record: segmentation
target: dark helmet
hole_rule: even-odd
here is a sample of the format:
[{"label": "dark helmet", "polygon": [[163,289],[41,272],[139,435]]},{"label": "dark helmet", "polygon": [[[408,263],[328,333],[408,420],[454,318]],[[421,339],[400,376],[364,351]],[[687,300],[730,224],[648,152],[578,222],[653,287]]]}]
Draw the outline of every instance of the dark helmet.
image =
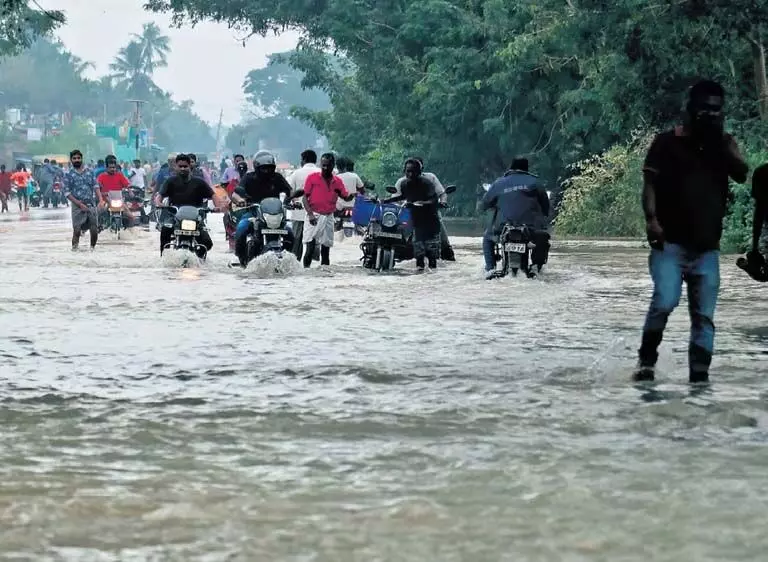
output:
[{"label": "dark helmet", "polygon": [[269,152],[265,151],[261,151],[255,155],[253,162],[254,168],[257,169],[261,167],[276,167],[276,161],[273,155]]}]

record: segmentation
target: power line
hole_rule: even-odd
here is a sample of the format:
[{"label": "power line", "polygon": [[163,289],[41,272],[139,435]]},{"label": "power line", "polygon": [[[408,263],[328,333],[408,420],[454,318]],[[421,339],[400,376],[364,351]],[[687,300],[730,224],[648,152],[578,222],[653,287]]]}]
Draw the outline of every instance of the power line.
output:
[{"label": "power line", "polygon": [[41,6],[37,0],[30,0],[38,9],[52,20],[61,23],[65,22],[63,16],[59,13],[54,14],[50,12],[46,9]]}]

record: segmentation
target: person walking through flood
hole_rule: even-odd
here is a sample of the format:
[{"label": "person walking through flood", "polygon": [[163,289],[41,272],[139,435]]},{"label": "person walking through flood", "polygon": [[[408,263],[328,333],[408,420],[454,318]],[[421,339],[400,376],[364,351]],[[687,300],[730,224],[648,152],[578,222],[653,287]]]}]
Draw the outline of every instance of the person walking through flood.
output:
[{"label": "person walking through flood", "polygon": [[708,382],[715,335],[714,314],[720,285],[719,249],[727,203],[730,197],[729,177],[740,184],[746,182],[748,168],[733,137],[724,131],[724,116],[725,90],[717,83],[705,79],[690,89],[685,123],[655,137],[648,151],[643,168],[644,182],[642,201],[650,247],[649,268],[654,287],[650,305],[644,325],[635,380],[646,381],[654,379],[659,347],[669,316],[680,302],[683,281],[687,284],[691,329],[688,353],[690,383]]}]

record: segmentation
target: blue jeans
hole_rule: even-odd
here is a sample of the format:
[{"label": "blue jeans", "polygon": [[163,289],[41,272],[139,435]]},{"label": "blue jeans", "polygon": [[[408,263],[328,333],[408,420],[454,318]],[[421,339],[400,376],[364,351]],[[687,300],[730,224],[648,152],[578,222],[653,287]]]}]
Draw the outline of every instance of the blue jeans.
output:
[{"label": "blue jeans", "polygon": [[665,243],[663,250],[652,249],[649,258],[649,270],[654,283],[654,289],[650,306],[643,330],[643,336],[639,355],[641,366],[654,366],[658,358],[657,348],[661,342],[669,315],[678,306],[682,291],[682,282],[686,281],[691,325],[689,348],[689,368],[692,373],[707,373],[710,365],[713,351],[715,328],[713,319],[720,285],[719,260],[719,252],[715,250],[704,252],[693,252],[673,243]]}]

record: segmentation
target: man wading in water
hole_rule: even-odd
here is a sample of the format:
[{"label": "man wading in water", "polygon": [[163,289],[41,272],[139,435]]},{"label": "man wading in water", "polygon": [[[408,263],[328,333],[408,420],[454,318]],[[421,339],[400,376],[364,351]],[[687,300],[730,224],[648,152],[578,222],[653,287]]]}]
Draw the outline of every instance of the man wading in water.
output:
[{"label": "man wading in water", "polygon": [[689,347],[689,380],[693,383],[706,382],[712,357],[715,329],[713,319],[719,288],[719,244],[722,232],[722,223],[730,194],[728,182],[729,177],[740,184],[746,181],[748,169],[732,136],[724,132],[723,108],[725,96],[722,86],[712,81],[701,81],[690,90],[685,125],[657,135],[648,152],[643,169],[644,183],[642,200],[650,246],[649,269],[655,287],[643,330],[638,367],[633,378],[640,381],[653,380],[658,348],[669,316],[679,303],[683,281],[687,283],[691,328]]},{"label": "man wading in water", "polygon": [[72,250],[77,251],[81,234],[86,231],[90,231],[90,246],[93,251],[98,241],[98,219],[96,205],[98,199],[98,206],[103,206],[103,200],[93,173],[83,167],[82,153],[76,149],[70,153],[71,167],[64,176],[63,182],[64,194],[72,202],[71,211],[73,231],[72,244]]},{"label": "man wading in water", "polygon": [[334,239],[334,213],[339,196],[346,201],[352,200],[356,194],[348,192],[341,178],[332,174],[335,166],[335,158],[333,154],[327,153],[321,156],[321,171],[308,176],[303,187],[304,191],[303,203],[309,225],[305,225],[303,233],[303,242],[307,246],[303,261],[304,268],[309,268],[312,262],[315,246],[320,244],[321,266],[330,266],[330,249],[333,245]]}]

